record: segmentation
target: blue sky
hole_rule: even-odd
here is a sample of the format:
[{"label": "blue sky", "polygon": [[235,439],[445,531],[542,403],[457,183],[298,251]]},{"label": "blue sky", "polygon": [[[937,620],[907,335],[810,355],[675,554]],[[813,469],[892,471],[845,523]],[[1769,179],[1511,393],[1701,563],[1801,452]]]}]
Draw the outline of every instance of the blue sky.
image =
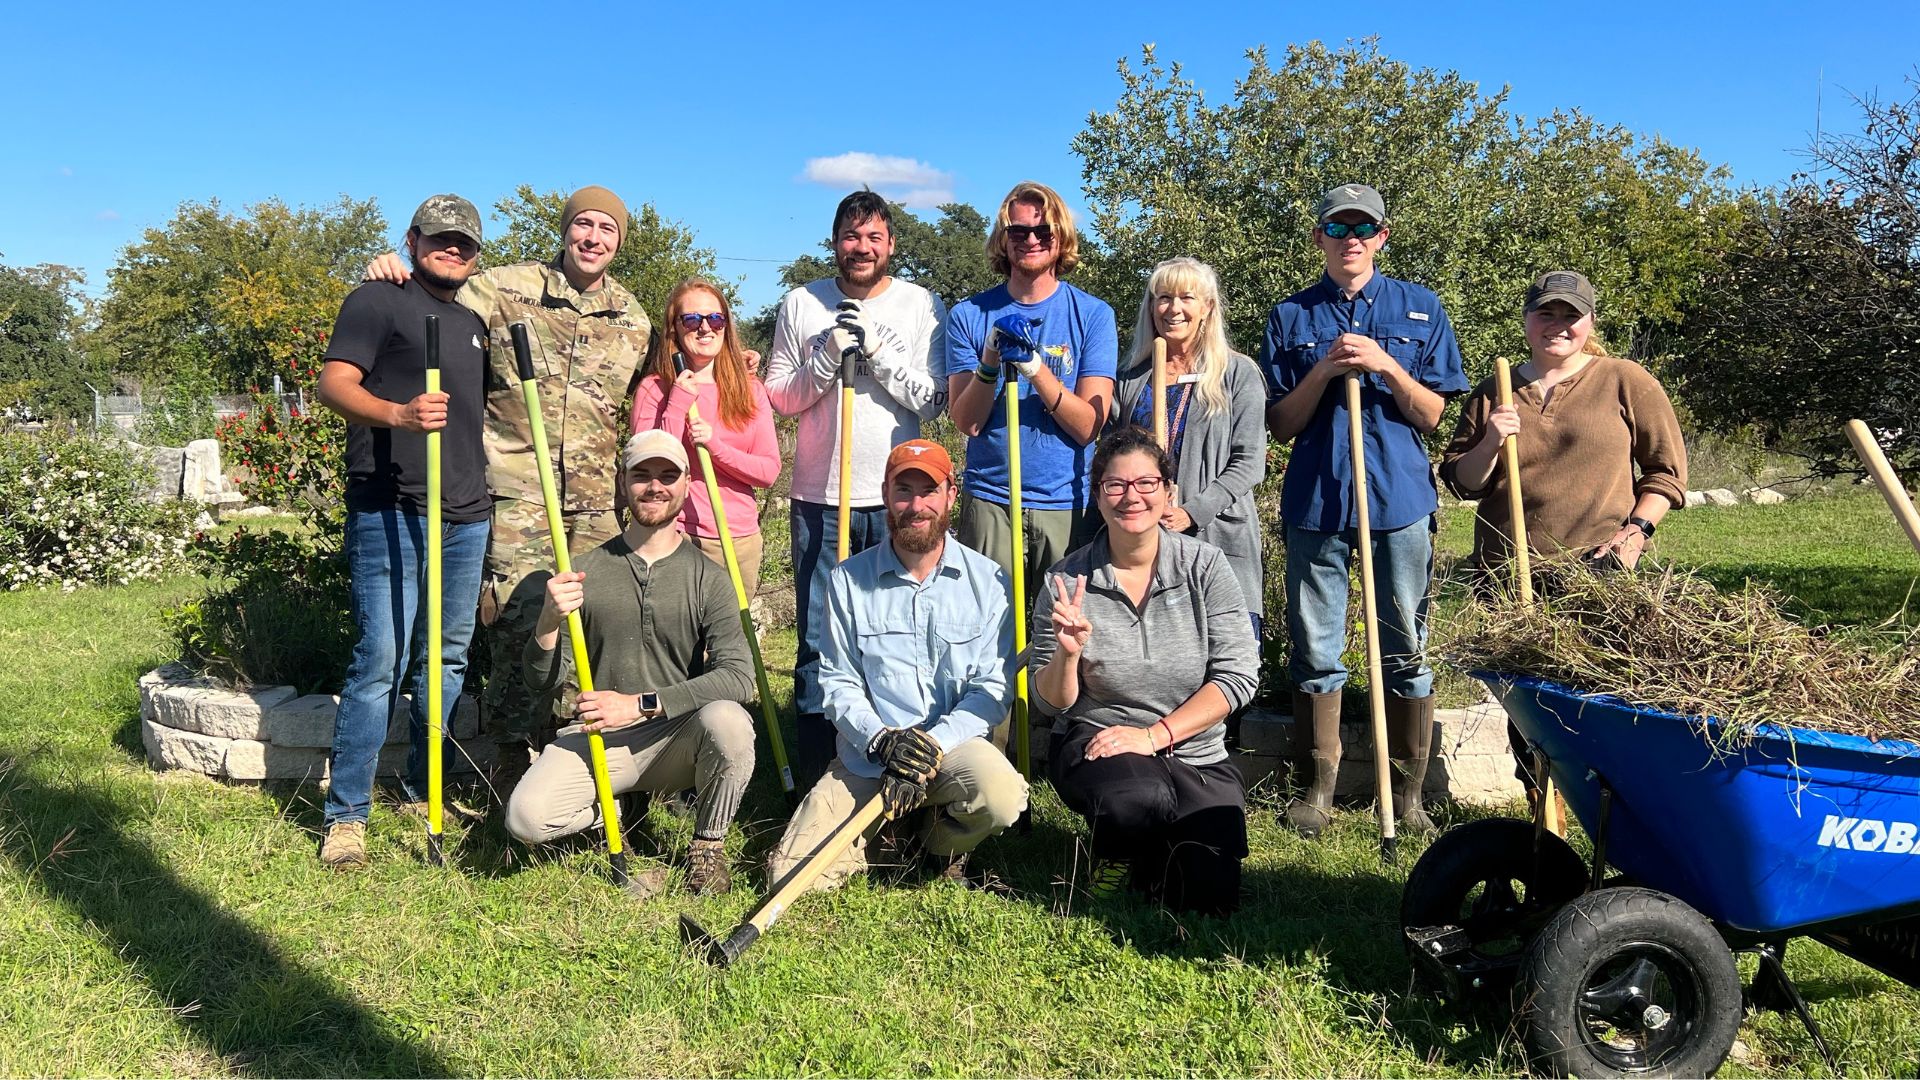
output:
[{"label": "blue sky", "polygon": [[1772,183],[1794,172],[1812,129],[1824,71],[1824,124],[1830,131],[1856,122],[1847,92],[1901,94],[1920,52],[1920,4],[1863,2],[1845,8],[1721,3],[1514,5],[1265,3],[1125,4],[554,6],[524,4],[24,5],[9,16],[0,62],[14,91],[0,148],[0,252],[10,266],[54,261],[84,268],[98,292],[121,247],[168,220],[181,201],[215,198],[237,208],[271,196],[311,206],[346,194],[377,197],[397,237],[419,199],[452,189],[485,206],[523,181],[545,190],[600,182],[693,228],[753,310],[777,298],[776,269],[826,233],[834,203],[863,175],[889,194],[951,195],[989,211],[1012,182],[1033,176],[1079,201],[1079,164],[1068,145],[1090,111],[1110,108],[1120,91],[1114,64],[1150,41],[1219,101],[1229,96],[1251,46],[1379,35],[1382,52],[1415,65],[1455,69],[1491,90],[1510,83],[1512,108],[1533,116],[1563,106],[1696,148],[1746,182]]}]

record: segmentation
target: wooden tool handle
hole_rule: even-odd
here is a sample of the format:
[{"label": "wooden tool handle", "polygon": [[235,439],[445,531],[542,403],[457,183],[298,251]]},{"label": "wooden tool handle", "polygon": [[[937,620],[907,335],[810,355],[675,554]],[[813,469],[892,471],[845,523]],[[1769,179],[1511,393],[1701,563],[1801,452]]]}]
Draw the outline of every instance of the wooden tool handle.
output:
[{"label": "wooden tool handle", "polygon": [[1152,378],[1151,391],[1152,426],[1153,437],[1163,450],[1169,446],[1169,435],[1167,413],[1167,391],[1166,344],[1164,338],[1156,337],[1153,343]]},{"label": "wooden tool handle", "polygon": [[1871,476],[1916,550],[1920,552],[1920,517],[1903,483],[1894,471],[1871,430],[1864,422],[1854,418],[1846,423],[1846,432],[1856,451],[1866,465]]}]

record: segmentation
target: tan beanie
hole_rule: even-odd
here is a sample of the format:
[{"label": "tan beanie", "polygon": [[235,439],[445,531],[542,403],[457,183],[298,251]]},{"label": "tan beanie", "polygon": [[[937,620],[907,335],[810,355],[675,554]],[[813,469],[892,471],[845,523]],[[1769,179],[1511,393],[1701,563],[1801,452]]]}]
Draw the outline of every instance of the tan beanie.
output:
[{"label": "tan beanie", "polygon": [[619,197],[604,187],[590,185],[579,189],[571,195],[564,207],[561,223],[563,236],[577,215],[583,211],[596,210],[607,214],[615,221],[619,242],[623,244],[628,221],[628,211]]}]

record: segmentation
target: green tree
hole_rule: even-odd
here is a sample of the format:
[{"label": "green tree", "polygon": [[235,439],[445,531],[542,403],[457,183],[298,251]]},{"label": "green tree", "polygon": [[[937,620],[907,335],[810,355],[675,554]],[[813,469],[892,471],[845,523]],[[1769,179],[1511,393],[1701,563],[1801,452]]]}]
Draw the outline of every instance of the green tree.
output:
[{"label": "green tree", "polygon": [[[698,276],[713,281],[733,297],[736,284],[719,276],[712,249],[697,246],[694,232],[679,223],[663,218],[652,203],[642,203],[636,211],[631,209],[624,238],[608,272],[633,293],[657,323],[672,288],[685,278]],[[550,262],[561,251],[561,217],[569,194],[558,191],[538,192],[530,185],[523,185],[494,204],[494,211],[505,221],[504,228],[489,227],[490,236],[483,246],[483,263],[491,266],[526,261]]]},{"label": "green tree", "polygon": [[298,350],[293,343],[329,328],[345,295],[360,281],[366,262],[387,248],[385,219],[373,201],[344,197],[321,209],[294,208],[270,198],[238,214],[226,212],[217,201],[183,204],[166,227],[146,230],[141,241],[126,246],[112,270],[97,337],[116,371],[163,382],[186,372],[207,373],[225,389],[264,384],[288,365]]},{"label": "green tree", "polygon": [[1075,140],[1099,245],[1082,284],[1112,303],[1128,324],[1151,266],[1176,254],[1200,257],[1220,271],[1234,343],[1252,354],[1272,304],[1319,278],[1323,264],[1310,238],[1318,196],[1333,184],[1357,180],[1379,188],[1387,200],[1392,231],[1381,269],[1435,289],[1447,307],[1474,376],[1487,373],[1493,356],[1521,351],[1520,306],[1526,283],[1541,270],[1565,266],[1585,271],[1603,297],[1602,325],[1610,341],[1639,341],[1649,325],[1677,317],[1708,262],[1700,243],[1730,222],[1724,176],[1692,152],[1566,111],[1533,122],[1507,111],[1505,90],[1489,95],[1454,72],[1419,69],[1381,55],[1372,39],[1333,49],[1320,42],[1291,46],[1277,68],[1262,48],[1248,52],[1249,70],[1224,104],[1210,104],[1202,89],[1144,48],[1140,67],[1120,61],[1121,94],[1112,111],[1094,113]]},{"label": "green tree", "polygon": [[91,396],[86,382],[103,379],[77,345],[81,305],[78,290],[84,276],[70,268],[49,264],[22,268],[0,266],[0,410],[23,406],[29,411],[67,417],[90,415]]},{"label": "green tree", "polygon": [[1721,262],[1707,279],[1666,368],[1696,421],[1714,430],[1755,435],[1764,445],[1808,456],[1817,471],[1857,470],[1860,465],[1844,434],[1845,420],[1859,418],[1874,429],[1898,469],[1920,471],[1920,80],[1914,80],[1906,101],[1856,100],[1863,119],[1861,134],[1823,138],[1810,147],[1815,172],[1796,177],[1780,190],[1752,196],[1752,211],[1715,253]]}]

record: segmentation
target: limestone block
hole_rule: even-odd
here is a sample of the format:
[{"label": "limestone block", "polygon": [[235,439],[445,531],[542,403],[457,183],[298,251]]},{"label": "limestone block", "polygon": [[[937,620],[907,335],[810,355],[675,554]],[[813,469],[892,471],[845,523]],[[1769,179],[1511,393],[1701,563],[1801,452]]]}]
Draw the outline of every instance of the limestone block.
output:
[{"label": "limestone block", "polygon": [[176,661],[162,666],[146,673],[136,681],[141,703],[141,716],[143,720],[152,720],[155,716],[155,693],[165,687],[181,684],[197,685],[212,688],[218,687],[218,681],[208,677],[196,676],[183,664]]},{"label": "limestone block", "polygon": [[142,447],[141,452],[153,469],[154,479],[146,493],[148,499],[155,501],[171,501],[181,497],[184,463],[184,453],[180,448],[166,447]]},{"label": "limestone block", "polygon": [[[266,711],[263,738],[278,746],[329,748],[332,744],[339,696],[314,694],[284,702]],[[463,694],[456,703],[450,723],[450,733],[456,739],[472,739],[478,732],[478,701],[471,695]],[[400,695],[390,719],[385,741],[389,744],[407,742],[410,695]]]},{"label": "limestone block", "polygon": [[1251,754],[1286,759],[1292,754],[1292,717],[1260,708],[1248,708],[1241,715],[1238,743],[1240,749]]},{"label": "limestone block", "polygon": [[1739,501],[1737,497],[1729,488],[1707,489],[1702,494],[1706,502],[1711,505],[1724,507],[1737,505]]},{"label": "limestone block", "polygon": [[323,749],[281,746],[250,739],[231,740],[224,763],[224,773],[229,779],[242,780],[319,779],[326,774],[328,751]]},{"label": "limestone block", "polygon": [[[1428,795],[1448,797],[1462,803],[1503,805],[1522,793],[1512,776],[1513,760],[1505,739],[1505,714],[1496,703],[1482,703],[1466,709],[1436,710],[1433,750],[1423,788]],[[1289,781],[1292,718],[1263,710],[1251,710],[1241,718],[1241,753],[1234,759],[1249,787],[1263,778],[1280,787]],[[1342,768],[1336,783],[1336,798],[1347,803],[1369,801],[1377,795],[1370,724],[1346,723],[1342,725]]]},{"label": "limestone block", "polygon": [[181,485],[181,498],[204,503],[212,503],[224,487],[218,442],[212,438],[190,441],[183,451],[183,469]]},{"label": "limestone block", "polygon": [[214,776],[222,775],[225,759],[233,740],[170,727],[144,718],[141,724],[142,739],[150,763],[161,769],[183,769]]},{"label": "limestone block", "polygon": [[264,737],[263,711],[293,698],[294,689],[286,686],[268,687],[245,691],[224,688],[214,681],[195,678],[155,689],[151,696],[152,714],[155,721],[169,727],[225,738],[260,739]]},{"label": "limestone block", "polygon": [[1251,753],[1243,751],[1233,755],[1230,760],[1240,773],[1245,787],[1251,794],[1269,790],[1279,792],[1286,785],[1288,768],[1285,758],[1256,753]]},{"label": "limestone block", "polygon": [[1770,488],[1752,488],[1747,490],[1745,494],[1749,501],[1757,505],[1775,505],[1783,503],[1787,500],[1786,496],[1780,491]]},{"label": "limestone block", "polygon": [[1707,501],[1704,493],[1700,491],[1686,491],[1684,501],[1684,508],[1690,508],[1699,507],[1705,505]]}]

